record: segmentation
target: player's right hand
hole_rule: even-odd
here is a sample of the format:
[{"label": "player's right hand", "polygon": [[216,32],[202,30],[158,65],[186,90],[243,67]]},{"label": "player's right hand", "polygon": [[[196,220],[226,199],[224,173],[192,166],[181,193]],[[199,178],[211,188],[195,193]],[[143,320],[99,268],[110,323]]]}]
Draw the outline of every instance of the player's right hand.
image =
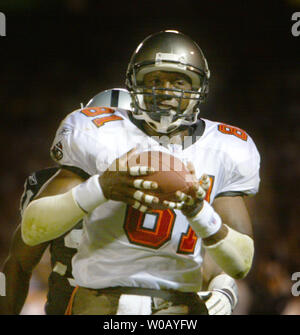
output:
[{"label": "player's right hand", "polygon": [[135,147],[128,152],[114,161],[108,169],[98,178],[104,195],[107,199],[124,202],[132,206],[140,211],[144,212],[152,208],[152,205],[159,203],[159,198],[150,194],[146,193],[150,191],[158,188],[158,184],[153,181],[146,181],[139,177],[148,175],[155,172],[153,168],[146,166],[128,166],[127,162],[136,152]]}]

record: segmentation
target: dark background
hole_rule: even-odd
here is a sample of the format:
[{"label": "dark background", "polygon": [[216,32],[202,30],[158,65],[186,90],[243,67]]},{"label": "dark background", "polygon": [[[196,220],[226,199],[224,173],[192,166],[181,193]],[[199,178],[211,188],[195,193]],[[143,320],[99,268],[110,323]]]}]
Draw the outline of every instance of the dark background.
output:
[{"label": "dark background", "polygon": [[267,1],[222,1],[218,0],[178,1],[98,1],[70,0],[66,1],[10,0],[0,0],[0,11],[5,13],[7,21],[7,37],[0,37],[0,138],[2,150],[0,189],[0,268],[8,252],[12,232],[20,221],[18,208],[25,178],[32,172],[53,165],[49,155],[49,149],[60,121],[69,113],[104,89],[124,86],[126,68],[132,52],[146,36],[164,29],[177,29],[193,38],[201,47],[207,59],[211,71],[210,92],[208,102],[202,106],[202,117],[235,125],[246,130],[253,138],[261,154],[261,188],[251,205],[251,215],[253,220],[256,243],[254,266],[246,280],[241,283],[241,300],[246,303],[240,313],[249,314],[300,314],[300,308],[296,298],[291,295],[292,274],[300,271],[299,178],[299,86],[300,82],[299,53],[300,38],[291,35],[291,14],[300,10],[300,1],[295,0]]}]

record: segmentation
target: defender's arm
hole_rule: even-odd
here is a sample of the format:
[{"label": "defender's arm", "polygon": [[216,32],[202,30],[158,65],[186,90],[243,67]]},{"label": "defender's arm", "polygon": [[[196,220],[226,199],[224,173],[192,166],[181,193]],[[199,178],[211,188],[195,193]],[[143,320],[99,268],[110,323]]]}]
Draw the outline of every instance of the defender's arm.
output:
[{"label": "defender's arm", "polygon": [[19,314],[23,307],[28,294],[29,284],[33,270],[39,262],[49,243],[44,243],[34,247],[27,246],[23,241],[21,235],[21,227],[19,225],[15,232],[13,237],[9,255],[4,264],[2,272],[5,274],[6,280],[6,296],[0,297],[0,314],[4,315]]}]

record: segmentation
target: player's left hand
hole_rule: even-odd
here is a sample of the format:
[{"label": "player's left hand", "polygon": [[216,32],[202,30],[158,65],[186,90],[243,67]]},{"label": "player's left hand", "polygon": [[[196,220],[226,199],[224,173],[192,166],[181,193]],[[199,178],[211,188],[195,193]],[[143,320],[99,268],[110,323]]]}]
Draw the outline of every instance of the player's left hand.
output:
[{"label": "player's left hand", "polygon": [[209,316],[210,315],[231,315],[232,313],[233,307],[230,300],[225,294],[220,291],[217,291],[213,290],[211,291],[201,291],[197,293],[200,298],[204,301],[208,311]]},{"label": "player's left hand", "polygon": [[[165,200],[163,204],[169,208],[174,209],[180,209],[184,215],[188,216],[192,216],[197,213],[201,210],[203,205],[203,201],[206,195],[207,190],[209,189],[210,183],[209,177],[204,173],[199,180],[197,179],[194,166],[190,161],[187,165],[187,167],[191,174],[193,179],[192,182],[193,183],[192,187],[190,194],[187,194],[177,190],[176,195],[179,202],[174,202],[166,201]],[[189,195],[193,193],[193,196]]]}]

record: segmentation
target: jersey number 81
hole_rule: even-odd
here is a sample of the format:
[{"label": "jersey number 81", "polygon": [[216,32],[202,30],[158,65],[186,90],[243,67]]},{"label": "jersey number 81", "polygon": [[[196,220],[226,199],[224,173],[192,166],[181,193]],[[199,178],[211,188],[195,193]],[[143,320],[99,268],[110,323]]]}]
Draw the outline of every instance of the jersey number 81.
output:
[{"label": "jersey number 81", "polygon": [[[170,209],[164,210],[154,210],[150,213],[145,213],[138,211],[128,204],[124,222],[124,229],[129,241],[134,244],[149,247],[154,249],[158,249],[171,239],[172,232],[176,217],[175,211]],[[193,254],[196,244],[198,238],[190,226],[186,232],[182,233],[178,244],[177,253],[184,254]],[[207,192],[205,200],[209,202],[214,180],[214,176],[209,176],[210,180],[210,187]]]}]

